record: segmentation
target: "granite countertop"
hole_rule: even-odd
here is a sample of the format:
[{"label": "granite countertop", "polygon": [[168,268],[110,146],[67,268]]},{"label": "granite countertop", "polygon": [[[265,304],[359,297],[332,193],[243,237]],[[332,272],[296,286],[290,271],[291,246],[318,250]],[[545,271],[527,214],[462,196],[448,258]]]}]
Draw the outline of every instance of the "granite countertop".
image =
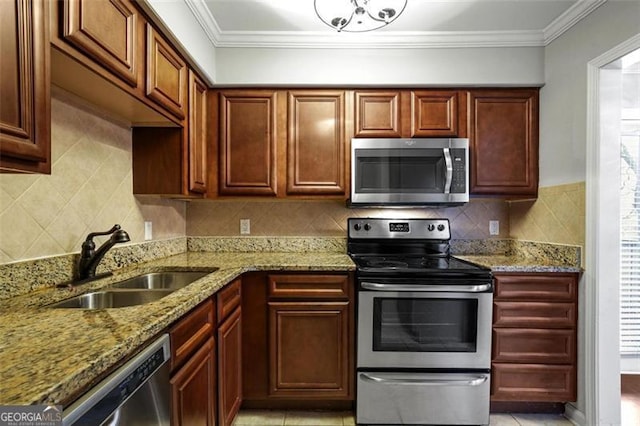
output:
[{"label": "granite countertop", "polygon": [[[94,381],[160,333],[193,308],[244,272],[265,270],[310,271],[352,271],[356,267],[346,254],[334,253],[232,253],[188,252],[121,269],[112,276],[71,289],[48,288],[0,301],[0,405],[21,405],[47,403],[65,404],[82,389],[92,385]],[[43,306],[144,273],[170,268],[181,268],[185,270],[195,270],[214,267],[218,270],[155,302],[139,306],[106,310],[52,309]]]},{"label": "granite countertop", "polygon": [[532,272],[561,273],[578,273],[582,271],[582,268],[561,262],[550,260],[543,261],[543,260],[511,255],[456,255],[458,258],[472,262],[491,269],[494,272],[519,272],[523,273]]}]

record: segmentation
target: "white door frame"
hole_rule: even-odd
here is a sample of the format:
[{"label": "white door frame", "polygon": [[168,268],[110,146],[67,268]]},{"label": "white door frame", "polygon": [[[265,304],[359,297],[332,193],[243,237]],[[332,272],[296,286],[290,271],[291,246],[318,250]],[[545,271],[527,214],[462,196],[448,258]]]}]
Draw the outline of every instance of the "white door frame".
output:
[{"label": "white door frame", "polygon": [[619,169],[620,159],[618,150],[612,149],[603,135],[607,131],[600,126],[601,114],[601,68],[640,47],[640,33],[589,62],[588,67],[587,94],[586,239],[584,284],[585,298],[585,379],[586,425],[620,425],[620,402],[619,297],[619,265],[619,233],[614,230],[619,227],[619,221],[606,221],[606,216],[611,217],[613,205],[619,205],[619,177],[610,171]]}]

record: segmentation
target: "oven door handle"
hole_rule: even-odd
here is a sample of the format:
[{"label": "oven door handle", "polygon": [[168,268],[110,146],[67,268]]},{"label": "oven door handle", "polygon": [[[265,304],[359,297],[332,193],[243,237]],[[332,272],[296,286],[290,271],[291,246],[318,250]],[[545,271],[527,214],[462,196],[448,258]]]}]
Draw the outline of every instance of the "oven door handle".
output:
[{"label": "oven door handle", "polygon": [[365,380],[382,384],[399,385],[439,386],[480,386],[488,380],[488,375],[467,377],[460,379],[443,378],[442,376],[436,376],[427,374],[417,375],[412,378],[405,378],[401,379],[380,377],[369,373],[360,373],[361,377]]},{"label": "oven door handle", "polygon": [[467,293],[479,293],[488,292],[493,288],[491,283],[476,285],[453,285],[449,286],[441,285],[423,285],[401,284],[390,284],[366,282],[360,282],[361,286],[366,290],[381,291],[392,291],[423,292],[444,292]]}]

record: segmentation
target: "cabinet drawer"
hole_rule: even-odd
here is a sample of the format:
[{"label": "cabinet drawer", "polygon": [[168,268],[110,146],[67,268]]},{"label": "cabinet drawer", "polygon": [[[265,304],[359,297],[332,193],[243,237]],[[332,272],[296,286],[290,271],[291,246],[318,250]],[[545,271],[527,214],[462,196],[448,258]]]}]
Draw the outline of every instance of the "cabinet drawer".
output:
[{"label": "cabinet drawer", "polygon": [[173,370],[181,365],[205,342],[210,338],[214,336],[215,314],[214,305],[212,300],[207,300],[192,311],[170,329],[172,360],[171,370]]},{"label": "cabinet drawer", "polygon": [[221,324],[233,310],[241,304],[241,280],[237,279],[226,286],[216,294],[217,300],[217,316],[218,324]]},{"label": "cabinet drawer", "polygon": [[562,301],[575,301],[577,292],[577,274],[561,274],[495,274],[495,280],[496,284],[495,297],[498,300],[520,300],[524,301],[537,300]]},{"label": "cabinet drawer", "polygon": [[326,299],[344,299],[348,298],[348,289],[349,281],[348,276],[344,275],[268,275],[269,297],[287,298]]},{"label": "cabinet drawer", "polygon": [[494,303],[494,327],[557,328],[574,328],[576,325],[576,303],[534,302],[509,302],[499,301]]},{"label": "cabinet drawer", "polygon": [[569,364],[575,362],[576,352],[576,337],[575,330],[514,329],[498,328],[493,330],[493,360],[499,362],[511,362]]},{"label": "cabinet drawer", "polygon": [[521,364],[514,364],[492,363],[492,382],[491,401],[542,401],[565,402],[576,400],[576,371],[575,366],[565,365]]}]

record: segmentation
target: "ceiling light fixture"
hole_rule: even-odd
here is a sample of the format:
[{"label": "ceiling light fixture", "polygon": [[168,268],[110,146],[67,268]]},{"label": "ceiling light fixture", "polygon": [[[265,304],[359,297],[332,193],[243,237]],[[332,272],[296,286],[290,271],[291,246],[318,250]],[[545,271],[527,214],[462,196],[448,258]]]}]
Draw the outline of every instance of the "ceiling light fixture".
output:
[{"label": "ceiling light fixture", "polygon": [[324,23],[340,32],[360,32],[371,31],[385,26],[394,21],[402,13],[406,6],[408,0],[314,0],[314,6],[317,15]]}]

